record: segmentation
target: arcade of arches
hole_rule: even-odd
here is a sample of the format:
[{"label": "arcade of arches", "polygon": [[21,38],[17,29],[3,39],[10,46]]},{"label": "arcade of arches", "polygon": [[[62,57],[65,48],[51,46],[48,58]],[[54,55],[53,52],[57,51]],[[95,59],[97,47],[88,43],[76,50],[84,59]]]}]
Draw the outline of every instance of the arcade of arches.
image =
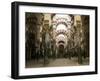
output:
[{"label": "arcade of arches", "polygon": [[[81,15],[63,14],[56,14],[38,13],[32,13],[26,12],[25,17],[26,18],[25,21],[25,38],[26,62],[26,67],[34,67],[35,64],[37,67],[42,66],[49,66],[51,63],[50,67],[51,66],[56,66],[57,59],[59,63],[59,59],[62,60],[61,65],[62,67],[63,65],[63,61],[69,62],[69,66],[73,61],[73,65],[77,65],[89,64],[89,16],[87,15]],[[54,62],[56,59],[55,65],[54,64],[52,65],[52,62]],[[76,64],[74,62],[74,60],[76,60]],[[32,64],[31,65],[31,66],[28,65]]]}]

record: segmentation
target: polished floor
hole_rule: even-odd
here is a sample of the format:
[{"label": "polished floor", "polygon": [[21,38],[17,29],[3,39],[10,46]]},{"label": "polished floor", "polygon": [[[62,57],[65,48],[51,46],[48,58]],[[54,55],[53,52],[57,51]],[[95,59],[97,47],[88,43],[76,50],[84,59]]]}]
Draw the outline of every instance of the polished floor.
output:
[{"label": "polished floor", "polygon": [[54,59],[50,59],[45,62],[45,65],[43,59],[37,60],[39,61],[33,60],[31,60],[27,61],[26,66],[26,68],[30,68],[43,67],[52,67],[65,66],[78,66],[85,65],[89,65],[89,58],[85,58],[85,60],[83,57],[83,63],[82,64],[78,64],[78,59],[75,57],[70,59],[66,58],[60,58]]}]

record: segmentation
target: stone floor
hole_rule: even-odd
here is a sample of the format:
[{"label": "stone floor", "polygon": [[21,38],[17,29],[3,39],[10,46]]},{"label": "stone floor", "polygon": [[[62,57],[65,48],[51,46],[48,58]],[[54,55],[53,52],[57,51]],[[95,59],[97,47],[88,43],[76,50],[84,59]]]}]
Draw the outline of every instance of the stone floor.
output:
[{"label": "stone floor", "polygon": [[85,65],[89,65],[89,58],[83,59],[83,64],[78,64],[78,59],[74,57],[74,58],[69,59],[67,58],[62,58],[52,59],[48,59],[50,60],[45,62],[47,63],[45,65],[43,59],[40,59],[38,62],[33,60],[27,61],[26,66],[26,68],[30,68],[39,67],[49,67],[62,66],[76,66]]}]

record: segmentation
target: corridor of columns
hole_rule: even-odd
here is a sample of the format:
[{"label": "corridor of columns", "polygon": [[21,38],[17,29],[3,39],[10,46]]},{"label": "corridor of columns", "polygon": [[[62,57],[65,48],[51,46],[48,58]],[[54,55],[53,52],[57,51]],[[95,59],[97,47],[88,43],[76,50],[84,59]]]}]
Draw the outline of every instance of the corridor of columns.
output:
[{"label": "corridor of columns", "polygon": [[83,15],[65,14],[61,14],[37,13],[32,13],[26,12],[25,15],[25,21],[26,19],[25,26],[25,41],[26,39],[25,46],[25,66],[26,68],[43,67],[47,67],[64,66],[76,66],[85,65],[89,65],[89,29],[89,16],[87,15]]}]

